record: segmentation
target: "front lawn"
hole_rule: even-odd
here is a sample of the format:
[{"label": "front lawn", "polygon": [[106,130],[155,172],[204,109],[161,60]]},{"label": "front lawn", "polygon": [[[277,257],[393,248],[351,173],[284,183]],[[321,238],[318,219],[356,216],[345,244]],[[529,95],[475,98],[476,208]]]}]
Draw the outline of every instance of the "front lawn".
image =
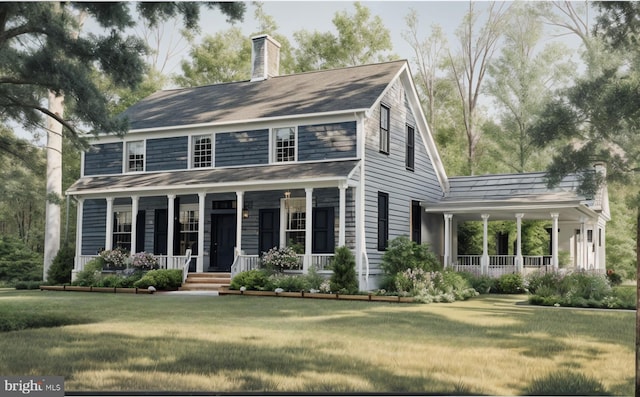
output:
[{"label": "front lawn", "polygon": [[585,378],[603,386],[606,394],[633,395],[634,375],[634,312],[534,307],[517,303],[526,302],[526,296],[485,295],[463,302],[424,305],[233,296],[218,297],[204,296],[104,294],[0,290],[0,319],[32,318],[46,314],[46,322],[33,321],[0,334],[0,375],[64,375],[66,391],[113,391],[328,392],[365,392],[516,395],[525,393],[552,375],[561,382]]}]

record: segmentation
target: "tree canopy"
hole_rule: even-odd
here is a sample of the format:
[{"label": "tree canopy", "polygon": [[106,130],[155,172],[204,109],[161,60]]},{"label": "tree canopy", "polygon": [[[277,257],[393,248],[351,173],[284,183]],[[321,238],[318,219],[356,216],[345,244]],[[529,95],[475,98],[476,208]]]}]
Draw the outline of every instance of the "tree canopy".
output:
[{"label": "tree canopy", "polygon": [[[44,116],[53,117],[65,127],[65,132],[77,136],[80,131],[110,131],[123,133],[128,129],[126,120],[116,118],[109,110],[110,97],[95,84],[94,73],[105,76],[117,87],[135,87],[142,81],[146,68],[142,57],[147,49],[141,39],[127,34],[126,29],[135,25],[134,15],[128,2],[87,3],[23,2],[0,3],[0,122],[14,121],[29,130],[42,128]],[[183,2],[167,3],[151,3],[141,2],[136,5],[137,14],[154,24],[166,18],[182,15],[185,27],[192,30],[197,26],[200,7],[218,8],[231,20],[242,19],[245,4],[218,2],[210,3]],[[49,111],[42,101],[49,91],[64,97],[68,116],[62,116]],[[91,16],[104,31],[85,35],[77,35],[79,15]]]}]

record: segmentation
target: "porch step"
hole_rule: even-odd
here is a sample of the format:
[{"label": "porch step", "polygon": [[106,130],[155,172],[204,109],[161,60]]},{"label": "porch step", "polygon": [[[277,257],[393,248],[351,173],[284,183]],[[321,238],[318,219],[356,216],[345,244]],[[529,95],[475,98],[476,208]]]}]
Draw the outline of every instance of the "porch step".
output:
[{"label": "porch step", "polygon": [[221,288],[228,287],[231,281],[231,273],[189,273],[185,282],[179,290],[204,290],[217,291]]}]

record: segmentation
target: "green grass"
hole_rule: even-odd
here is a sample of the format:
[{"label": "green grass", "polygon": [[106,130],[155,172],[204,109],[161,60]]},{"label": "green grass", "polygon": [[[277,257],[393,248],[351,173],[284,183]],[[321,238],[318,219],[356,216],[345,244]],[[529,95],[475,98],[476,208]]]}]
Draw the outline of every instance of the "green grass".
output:
[{"label": "green grass", "polygon": [[255,392],[364,392],[515,395],[526,393],[553,374],[566,373],[568,377],[583,376],[613,395],[631,395],[634,383],[634,312],[532,307],[515,304],[526,300],[525,296],[483,296],[464,302],[423,305],[280,298],[113,294],[0,290],[0,316],[43,315],[70,320],[62,326],[16,330],[0,333],[0,373],[4,375],[64,375],[66,391],[184,391]]}]

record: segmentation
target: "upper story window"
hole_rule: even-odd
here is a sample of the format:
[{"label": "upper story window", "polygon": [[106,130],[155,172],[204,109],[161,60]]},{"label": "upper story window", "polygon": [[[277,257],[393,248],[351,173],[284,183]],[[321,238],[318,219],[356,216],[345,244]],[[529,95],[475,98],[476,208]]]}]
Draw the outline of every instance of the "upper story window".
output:
[{"label": "upper story window", "polygon": [[144,171],[144,141],[134,141],[128,142],[126,144],[127,151],[126,149],[127,156],[126,171],[129,172]]},{"label": "upper story window", "polygon": [[379,151],[382,153],[389,154],[390,134],[390,108],[382,103],[380,109],[380,134]]},{"label": "upper story window", "polygon": [[405,161],[406,169],[413,171],[415,166],[415,131],[414,127],[407,125],[406,136],[406,152]]},{"label": "upper story window", "polygon": [[211,135],[193,136],[193,168],[204,168],[212,166],[212,140]]},{"label": "upper story window", "polygon": [[274,129],[274,162],[285,162],[296,161],[296,131],[295,127],[286,127],[284,128],[278,128]]}]

